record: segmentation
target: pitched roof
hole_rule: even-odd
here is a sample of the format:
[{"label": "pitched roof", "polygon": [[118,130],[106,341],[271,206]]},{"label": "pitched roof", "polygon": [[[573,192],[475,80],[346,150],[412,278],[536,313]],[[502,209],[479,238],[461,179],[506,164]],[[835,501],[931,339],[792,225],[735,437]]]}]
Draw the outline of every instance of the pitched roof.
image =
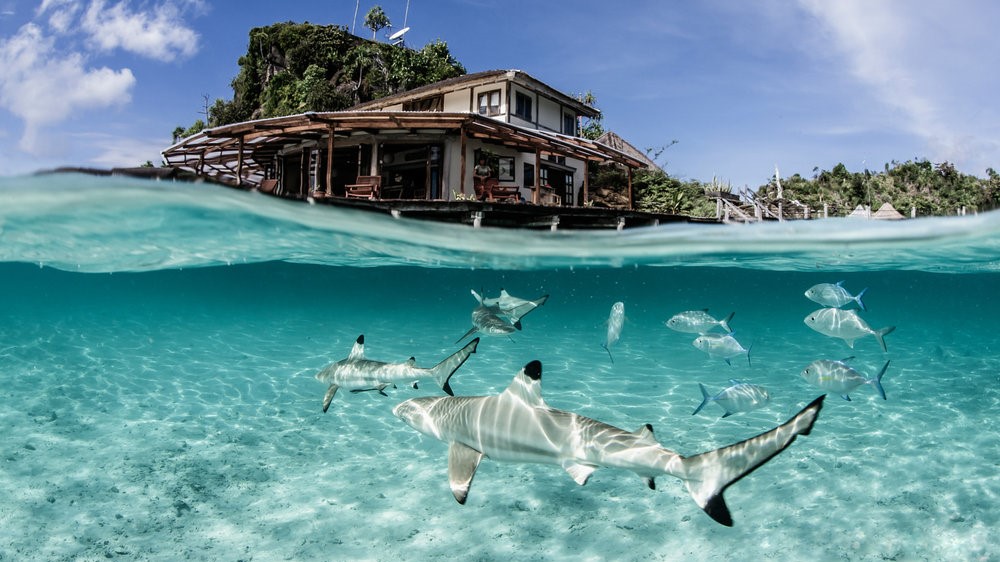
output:
[{"label": "pitched roof", "polygon": [[659,165],[644,153],[615,133],[611,131],[607,131],[595,140],[597,142],[629,155],[645,164],[648,169],[653,170],[661,169]]},{"label": "pitched roof", "polygon": [[898,212],[890,202],[885,202],[872,216],[872,218],[894,220],[903,219],[906,217]]},{"label": "pitched roof", "polygon": [[492,70],[473,73],[451,78],[353,106],[347,111],[358,111],[382,109],[389,105],[422,98],[434,94],[458,90],[464,88],[508,81],[512,81],[542,94],[557,102],[571,107],[579,114],[588,117],[600,116],[600,111],[534,78],[521,70],[511,69],[509,70]]}]

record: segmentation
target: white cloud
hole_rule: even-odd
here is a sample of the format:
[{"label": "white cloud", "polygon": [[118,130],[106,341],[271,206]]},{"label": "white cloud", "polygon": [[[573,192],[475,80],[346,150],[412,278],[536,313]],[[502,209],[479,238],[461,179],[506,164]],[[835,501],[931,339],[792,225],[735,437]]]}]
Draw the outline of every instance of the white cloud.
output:
[{"label": "white cloud", "polygon": [[998,144],[997,131],[986,128],[983,122],[993,122],[992,102],[982,92],[993,92],[995,85],[984,82],[984,67],[997,51],[997,42],[988,22],[996,22],[997,8],[990,3],[956,1],[943,10],[940,5],[898,0],[871,2],[864,0],[800,0],[800,5],[820,23],[823,34],[811,47],[831,51],[863,88],[858,95],[872,97],[890,111],[883,116],[899,130],[917,136],[925,145],[931,159],[964,162],[978,167],[995,155]]},{"label": "white cloud", "polygon": [[85,12],[81,21],[82,29],[90,35],[90,39],[102,50],[109,51],[119,48],[157,60],[168,62],[178,57],[189,57],[197,51],[198,41],[198,34],[181,22],[179,10],[171,3],[160,4],[151,12],[131,11],[127,3],[123,1],[109,7],[104,0],[93,0]]},{"label": "white cloud", "polygon": [[24,25],[12,38],[0,40],[0,105],[24,121],[25,126],[20,145],[26,152],[35,152],[42,148],[37,144],[39,127],[63,121],[76,111],[127,103],[130,99],[130,92],[136,81],[132,73],[128,68],[116,71],[108,68],[85,68],[86,60],[80,53],[61,54],[56,52],[53,38],[45,36],[37,25],[31,23]]}]

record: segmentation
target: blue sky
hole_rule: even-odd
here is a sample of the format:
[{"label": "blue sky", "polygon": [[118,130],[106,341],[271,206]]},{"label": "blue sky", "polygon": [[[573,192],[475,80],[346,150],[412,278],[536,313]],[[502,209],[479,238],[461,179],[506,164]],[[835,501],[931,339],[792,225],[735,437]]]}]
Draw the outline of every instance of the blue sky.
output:
[{"label": "blue sky", "polygon": [[[954,162],[961,171],[983,177],[988,166],[1000,169],[1000,77],[994,65],[1000,58],[1000,3],[989,0],[763,0],[742,2],[708,0],[565,1],[409,0],[378,1],[397,29],[409,25],[408,45],[416,47],[441,38],[469,71],[518,68],[566,93],[594,92],[606,126],[641,149],[670,146],[658,159],[670,174],[687,179],[727,181],[738,187],[765,184],[777,164],[783,176],[799,173],[810,178],[815,167],[829,169],[841,161],[851,170],[880,169],[888,162],[919,158]],[[249,28],[285,21],[351,25],[358,4],[357,35],[372,36],[362,25],[365,13],[377,2],[348,0],[243,1],[177,0],[0,0],[0,174],[19,174],[61,165],[107,167],[159,162],[159,151],[171,143],[171,130],[201,117],[204,96],[229,99],[239,56],[245,53]]]}]

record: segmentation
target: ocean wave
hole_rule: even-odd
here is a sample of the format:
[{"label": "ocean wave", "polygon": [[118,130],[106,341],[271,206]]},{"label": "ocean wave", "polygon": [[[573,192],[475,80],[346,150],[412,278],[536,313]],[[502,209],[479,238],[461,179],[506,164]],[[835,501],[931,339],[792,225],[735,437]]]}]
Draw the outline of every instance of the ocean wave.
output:
[{"label": "ocean wave", "polygon": [[916,270],[955,273],[1000,271],[1000,212],[898,221],[870,221],[846,218],[761,223],[748,225],[672,224],[615,231],[546,231],[482,228],[395,218],[381,214],[292,201],[211,185],[70,174],[0,178],[0,262],[24,262],[71,271],[96,272],[144,271],[279,261],[358,267],[405,265],[428,267],[528,270],[582,267],[667,266],[701,266],[808,271]]}]

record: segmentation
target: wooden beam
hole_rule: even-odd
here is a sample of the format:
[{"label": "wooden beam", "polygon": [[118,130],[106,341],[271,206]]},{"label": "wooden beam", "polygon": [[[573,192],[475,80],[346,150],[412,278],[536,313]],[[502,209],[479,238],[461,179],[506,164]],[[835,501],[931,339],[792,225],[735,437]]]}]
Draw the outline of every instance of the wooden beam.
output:
[{"label": "wooden beam", "polygon": [[633,175],[633,171],[631,167],[626,166],[627,170],[627,174],[628,206],[628,210],[633,210],[633,186],[632,181]]},{"label": "wooden beam", "polygon": [[327,195],[332,195],[332,177],[334,154],[335,130],[335,126],[332,122],[328,128],[329,135],[327,143],[327,149],[326,180],[325,191]]},{"label": "wooden beam", "polygon": [[535,153],[534,185],[535,189],[533,195],[533,203],[537,205],[540,203],[541,187],[540,182],[541,176],[540,172],[541,166],[541,151],[536,148]]},{"label": "wooden beam", "polygon": [[460,194],[465,195],[464,183],[466,172],[466,143],[467,145],[466,136],[467,138],[465,126],[463,125],[460,129],[460,148],[461,153],[460,160],[460,178],[459,180]]}]

